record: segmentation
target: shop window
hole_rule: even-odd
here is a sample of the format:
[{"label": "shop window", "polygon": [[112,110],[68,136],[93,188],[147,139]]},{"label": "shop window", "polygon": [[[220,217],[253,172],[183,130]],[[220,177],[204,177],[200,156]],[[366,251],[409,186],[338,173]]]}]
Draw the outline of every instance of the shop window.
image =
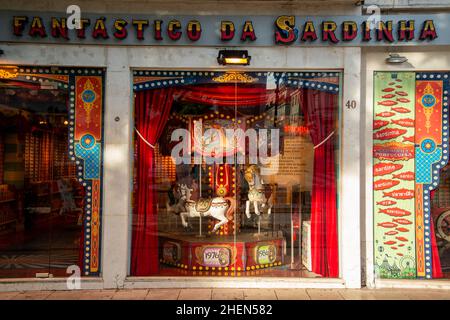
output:
[{"label": "shop window", "polygon": [[97,69],[2,66],[0,72],[0,278],[51,277],[66,277],[78,268],[82,276],[95,275],[100,272],[99,250],[101,203],[101,172],[103,85],[103,70]]},{"label": "shop window", "polygon": [[135,114],[132,242],[131,247],[131,276],[254,276],[339,277],[338,244],[338,200],[340,72],[232,72],[162,71],[134,70]]},{"label": "shop window", "polygon": [[449,133],[448,122],[449,116],[448,105],[450,85],[448,72],[376,72],[374,76],[373,169],[375,275],[380,278],[436,279],[450,276],[450,262],[448,217],[449,203],[448,157],[449,149],[448,139]]}]

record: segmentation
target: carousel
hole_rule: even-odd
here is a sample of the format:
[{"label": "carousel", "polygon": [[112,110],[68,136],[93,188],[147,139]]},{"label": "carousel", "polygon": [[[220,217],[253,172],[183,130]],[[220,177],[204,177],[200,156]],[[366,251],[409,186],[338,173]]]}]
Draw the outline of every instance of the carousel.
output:
[{"label": "carousel", "polygon": [[[194,132],[192,142],[193,158],[199,155],[204,156],[200,164],[189,164],[187,170],[190,174],[172,182],[167,194],[166,213],[176,217],[177,224],[159,231],[160,262],[166,265],[192,271],[249,271],[280,266],[284,264],[286,249],[286,242],[283,231],[276,229],[276,213],[274,208],[277,184],[264,183],[260,164],[248,164],[248,153],[243,155],[245,160],[242,165],[237,160],[239,152],[243,153],[236,144],[235,140],[231,141],[223,134],[224,130],[211,131],[207,129],[213,125],[217,127],[217,121],[210,117],[210,121],[199,119],[190,122],[190,132]],[[213,154],[215,161],[205,161],[205,156]],[[233,163],[227,163],[226,159],[234,159]]]}]

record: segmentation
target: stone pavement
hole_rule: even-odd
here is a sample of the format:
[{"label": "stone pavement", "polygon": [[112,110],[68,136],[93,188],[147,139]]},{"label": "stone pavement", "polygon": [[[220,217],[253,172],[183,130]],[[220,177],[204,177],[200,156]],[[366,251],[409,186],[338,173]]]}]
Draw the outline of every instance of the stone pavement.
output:
[{"label": "stone pavement", "polygon": [[205,289],[135,289],[113,290],[87,290],[65,291],[36,291],[14,292],[0,292],[0,300],[34,299],[41,300],[119,300],[123,299],[142,300],[257,300],[426,300],[450,300],[450,290],[414,289],[298,289]]}]

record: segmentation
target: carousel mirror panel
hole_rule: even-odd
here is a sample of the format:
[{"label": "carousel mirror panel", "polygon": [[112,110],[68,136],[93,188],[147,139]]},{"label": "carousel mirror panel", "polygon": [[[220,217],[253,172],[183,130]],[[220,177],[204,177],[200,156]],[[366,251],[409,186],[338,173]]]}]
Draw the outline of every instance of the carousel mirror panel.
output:
[{"label": "carousel mirror panel", "polygon": [[339,115],[341,73],[334,71],[282,72],[234,72],[134,70],[134,147],[133,206],[130,276],[216,276],[339,277],[338,243]]},{"label": "carousel mirror panel", "polygon": [[54,67],[0,66],[0,274],[0,278],[33,278],[66,277],[75,273],[82,276],[98,275],[100,271],[100,251],[101,182],[103,127],[102,123],[103,105],[104,70],[91,68],[64,68]]}]

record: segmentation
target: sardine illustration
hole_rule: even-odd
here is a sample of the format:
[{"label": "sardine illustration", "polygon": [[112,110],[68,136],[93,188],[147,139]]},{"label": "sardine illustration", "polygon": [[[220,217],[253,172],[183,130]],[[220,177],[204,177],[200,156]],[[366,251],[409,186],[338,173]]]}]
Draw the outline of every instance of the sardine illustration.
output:
[{"label": "sardine illustration", "polygon": [[393,178],[408,181],[413,181],[415,178],[415,173],[411,171],[408,171],[397,174],[393,174]]},{"label": "sardine illustration", "polygon": [[398,234],[398,231],[391,230],[391,231],[386,232],[383,234],[388,235],[394,235]]},{"label": "sardine illustration", "polygon": [[403,188],[402,189],[398,189],[390,192],[383,192],[383,197],[390,197],[396,199],[410,199],[414,198],[415,194],[414,195],[414,190],[411,190]]},{"label": "sardine illustration", "polygon": [[398,217],[408,216],[411,215],[411,212],[407,210],[401,209],[397,207],[395,207],[393,208],[379,209],[379,213],[383,213],[389,215],[389,216]]},{"label": "sardine illustration", "polygon": [[376,225],[386,228],[393,228],[397,226],[397,224],[392,222],[385,222],[381,223],[379,223]]},{"label": "sardine illustration", "polygon": [[373,129],[376,130],[381,128],[389,124],[389,121],[385,120],[374,120],[373,125]]},{"label": "sardine illustration", "polygon": [[390,109],[399,113],[409,113],[412,111],[408,109],[403,107],[395,107]]},{"label": "sardine illustration", "polygon": [[378,105],[387,106],[393,106],[398,104],[398,102],[391,100],[386,100],[378,102]]},{"label": "sardine illustration", "polygon": [[402,218],[396,218],[398,219],[393,219],[393,221],[399,224],[404,225],[408,225],[413,223],[409,220]]},{"label": "sardine illustration", "polygon": [[387,128],[382,130],[381,130],[374,133],[373,135],[373,139],[378,140],[387,140],[394,139],[406,133],[408,131],[404,129],[402,129]]},{"label": "sardine illustration", "polygon": [[403,164],[398,164],[391,162],[382,162],[375,164],[373,167],[373,175],[376,176],[382,176],[399,170],[403,168]]},{"label": "sardine illustration", "polygon": [[403,127],[414,127],[415,123],[416,122],[412,119],[408,118],[405,118],[401,119],[395,120],[393,119],[392,118],[391,123],[399,125]]},{"label": "sardine illustration", "polygon": [[397,202],[393,200],[382,200],[384,201],[380,201],[376,202],[377,205],[386,206],[391,206],[397,204]]},{"label": "sardine illustration", "polygon": [[395,180],[381,179],[374,182],[374,190],[384,190],[389,189],[399,184],[401,182],[397,180]]},{"label": "sardine illustration", "polygon": [[394,115],[395,115],[395,113],[390,111],[386,111],[376,114],[376,116],[381,117],[386,117],[384,118],[391,117]]}]

